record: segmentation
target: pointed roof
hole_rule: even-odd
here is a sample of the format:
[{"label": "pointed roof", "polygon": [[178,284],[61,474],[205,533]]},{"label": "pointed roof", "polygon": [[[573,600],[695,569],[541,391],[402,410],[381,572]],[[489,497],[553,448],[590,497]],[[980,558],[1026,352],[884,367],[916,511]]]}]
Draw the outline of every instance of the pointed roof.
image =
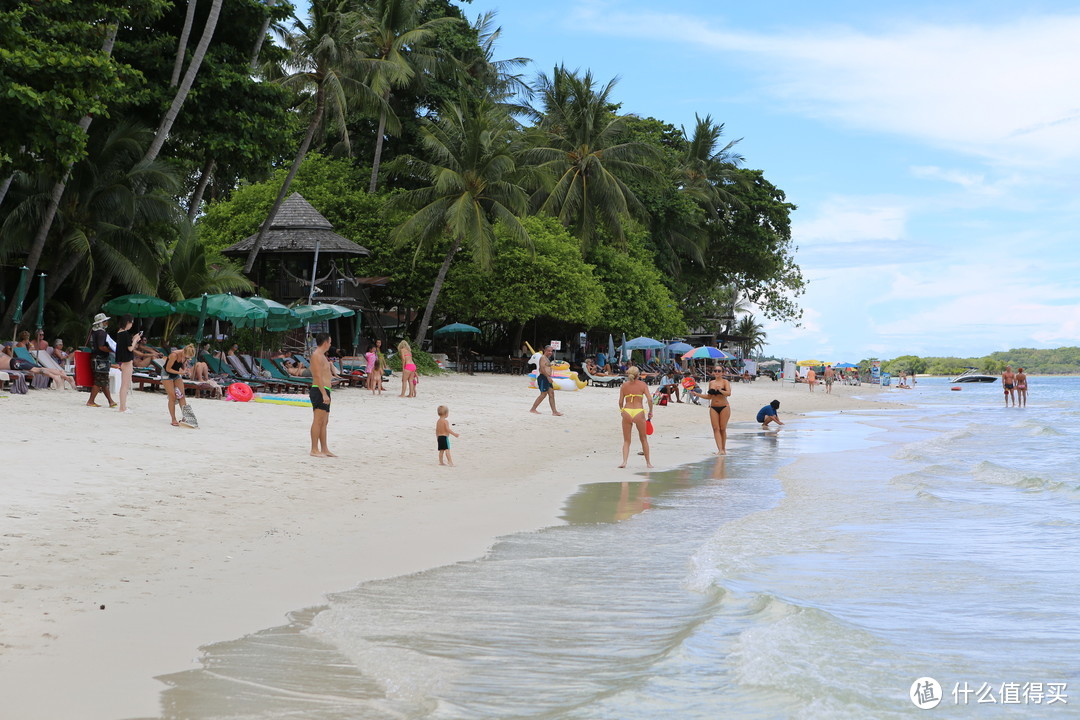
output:
[{"label": "pointed roof", "polygon": [[[335,255],[370,255],[370,251],[362,246],[335,233],[332,224],[298,193],[294,193],[283,202],[264,239],[260,253],[283,254],[309,254],[314,252],[317,242],[320,254]],[[254,243],[257,233],[224,250],[223,254],[236,256],[247,255]]]}]

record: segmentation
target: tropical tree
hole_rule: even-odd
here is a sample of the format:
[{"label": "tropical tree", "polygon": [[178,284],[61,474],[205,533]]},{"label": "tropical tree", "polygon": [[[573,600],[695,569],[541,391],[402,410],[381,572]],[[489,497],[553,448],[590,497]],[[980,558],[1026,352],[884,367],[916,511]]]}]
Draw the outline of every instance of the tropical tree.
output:
[{"label": "tropical tree", "polygon": [[530,246],[529,235],[519,218],[527,208],[527,194],[514,180],[517,171],[514,124],[504,109],[489,98],[445,108],[437,121],[427,123],[422,130],[422,141],[428,157],[401,156],[394,161],[394,171],[426,185],[397,196],[391,202],[391,207],[410,207],[415,213],[394,231],[393,238],[400,243],[416,242],[416,257],[441,237],[450,236],[451,244],[438,273],[414,341],[419,347],[426,336],[435,305],[454,257],[463,245],[468,246],[475,261],[485,268],[490,266],[495,235],[494,222],[501,222],[510,238],[517,243]]},{"label": "tropical tree", "polygon": [[[168,252],[156,291],[157,296],[174,302],[188,298],[197,297],[205,293],[212,294],[230,292],[240,292],[254,289],[254,283],[231,264],[226,262],[210,263],[204,245],[199,241],[197,232],[190,225],[186,225],[178,238]],[[170,316],[166,322],[164,337],[168,339],[179,320],[178,316]]]},{"label": "tropical tree", "polygon": [[655,150],[643,142],[617,142],[624,130],[625,120],[614,112],[611,97],[616,80],[599,87],[590,71],[581,76],[558,65],[550,77],[542,73],[535,87],[541,106],[536,112],[538,132],[533,135],[536,146],[526,152],[525,159],[538,167],[540,174],[532,176],[539,185],[532,198],[533,206],[542,212],[554,215],[571,228],[587,248],[594,239],[598,228],[604,228],[615,240],[624,240],[622,221],[633,212],[643,215],[643,209],[626,181],[630,179],[647,177],[652,171],[644,164],[655,157]]},{"label": "tropical tree", "polygon": [[439,28],[459,22],[456,17],[440,17],[421,22],[421,18],[430,0],[371,0],[364,15],[362,32],[366,55],[380,62],[371,65],[372,73],[367,82],[381,100],[369,192],[376,193],[385,133],[389,120],[394,131],[400,128],[400,124],[390,108],[389,101],[392,89],[405,85],[424,73],[432,73],[438,70],[439,54],[426,48]]},{"label": "tropical tree", "polygon": [[[53,222],[46,254],[48,274],[46,289],[46,301],[62,287],[79,299],[114,281],[129,292],[154,292],[160,270],[162,229],[178,224],[182,218],[175,196],[180,187],[179,177],[168,163],[141,159],[153,133],[148,128],[122,123],[109,131],[90,135],[87,158],[73,167]],[[25,176],[15,192],[21,199],[4,221],[0,257],[22,251],[38,227],[50,204],[48,176]]]},{"label": "tropical tree", "polygon": [[719,148],[724,130],[724,123],[714,123],[710,114],[703,118],[695,114],[695,126],[692,134],[687,135],[683,129],[687,144],[679,169],[680,188],[708,211],[710,218],[714,219],[724,214],[721,209],[727,206],[738,206],[741,202],[738,196],[731,192],[731,188],[738,180],[738,176],[733,172],[745,159],[733,149],[742,139],[732,140]]},{"label": "tropical tree", "polygon": [[756,322],[753,315],[746,315],[735,325],[734,334],[740,338],[739,345],[742,350],[742,357],[748,358],[763,349],[767,335],[761,324]]},{"label": "tropical tree", "polygon": [[364,18],[352,8],[353,0],[338,0],[334,2],[312,2],[307,23],[295,18],[293,31],[285,33],[281,38],[290,55],[285,67],[292,72],[279,79],[280,83],[303,94],[306,102],[312,105],[307,130],[288,173],[249,253],[244,268],[244,273],[250,273],[267,232],[288,193],[294,178],[316,135],[324,126],[327,114],[332,113],[342,133],[342,140],[348,147],[348,136],[345,114],[351,100],[381,108],[384,104],[382,98],[364,81],[382,69],[383,62],[366,57],[361,50],[360,41]]}]

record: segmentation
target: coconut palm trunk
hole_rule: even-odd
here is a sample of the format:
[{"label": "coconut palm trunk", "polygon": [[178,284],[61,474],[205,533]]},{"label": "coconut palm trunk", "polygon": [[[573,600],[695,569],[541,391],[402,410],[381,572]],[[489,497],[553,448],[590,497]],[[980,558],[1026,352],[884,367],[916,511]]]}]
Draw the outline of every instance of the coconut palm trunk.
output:
[{"label": "coconut palm trunk", "polygon": [[14,171],[6,177],[2,183],[0,183],[0,205],[2,205],[3,201],[12,182],[15,176]]},{"label": "coconut palm trunk", "polygon": [[316,106],[309,127],[287,176],[266,219],[262,225],[246,260],[243,272],[247,275],[251,272],[265,237],[275,218],[306,155],[321,122],[322,116],[325,109],[326,98],[324,90],[320,87],[317,91]]},{"label": "coconut palm trunk", "polygon": [[[385,107],[380,111],[373,164],[372,174],[369,187],[369,194],[373,194],[376,192],[383,148],[386,125],[386,110]],[[384,103],[388,102],[389,96],[388,90],[383,93]]]},{"label": "coconut palm trunk", "polygon": [[[26,266],[29,270],[28,276],[33,277],[42,254],[74,163],[70,163],[64,171],[60,179],[56,182],[51,190],[45,212],[31,245],[26,262]],[[114,23],[108,27],[101,51],[107,57],[111,56],[118,30],[118,24]],[[93,120],[92,115],[85,115],[79,122],[79,126],[85,135]],[[16,304],[13,299],[4,315],[5,324],[13,319]],[[11,178],[7,181],[10,185]]]},{"label": "coconut palm trunk", "polygon": [[155,136],[144,157],[145,162],[155,160],[160,152],[177,117],[190,91],[205,56],[214,33],[222,5],[224,0],[213,0],[200,40],[193,54],[192,59],[169,108],[162,119]]},{"label": "coconut palm trunk", "polygon": [[431,321],[433,310],[445,281],[446,276],[455,256],[461,245],[461,237],[457,236],[454,240],[438,273],[413,343],[416,348],[421,348]]},{"label": "coconut palm trunk", "polygon": [[187,45],[193,23],[197,0],[188,0],[184,23],[178,43],[177,51],[173,69],[169,85],[175,88],[180,78]]},{"label": "coconut palm trunk", "polygon": [[193,222],[198,213],[203,195],[211,177],[217,161],[209,160],[203,170],[198,183],[189,202],[188,213],[187,212],[188,220]]}]

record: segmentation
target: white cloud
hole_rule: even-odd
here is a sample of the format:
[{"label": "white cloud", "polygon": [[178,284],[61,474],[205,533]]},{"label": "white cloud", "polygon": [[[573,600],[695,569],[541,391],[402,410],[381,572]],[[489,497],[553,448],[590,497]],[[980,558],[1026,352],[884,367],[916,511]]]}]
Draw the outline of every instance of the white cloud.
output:
[{"label": "white cloud", "polygon": [[574,21],[589,24],[592,32],[664,40],[683,46],[690,44],[719,53],[730,53],[764,76],[766,92],[796,111],[862,128],[884,131],[1017,166],[1064,164],[1080,157],[1080,101],[1075,92],[1075,79],[1080,73],[1080,15],[1022,17],[1007,23],[935,25],[913,23],[877,33],[829,25],[796,32],[765,34],[721,28],[718,18],[696,17],[674,13],[620,12],[613,7],[586,4]]},{"label": "white cloud", "polygon": [[905,236],[905,227],[908,215],[907,209],[899,205],[882,203],[871,198],[842,197],[830,199],[823,203],[816,216],[806,220],[797,218],[792,224],[792,237],[799,245],[900,240]]}]

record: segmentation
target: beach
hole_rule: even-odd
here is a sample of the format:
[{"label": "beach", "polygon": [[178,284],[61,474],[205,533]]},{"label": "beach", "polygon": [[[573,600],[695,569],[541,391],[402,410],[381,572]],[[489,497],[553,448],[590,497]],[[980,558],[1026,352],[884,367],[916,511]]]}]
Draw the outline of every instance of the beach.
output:
[{"label": "beach", "polygon": [[[279,624],[289,611],[322,603],[326,595],[373,579],[394,577],[481,556],[498,537],[558,524],[560,509],[580,484],[640,478],[645,462],[632,452],[628,470],[617,469],[621,442],[616,390],[593,388],[556,395],[563,417],[527,413],[534,395],[522,377],[448,374],[422,378],[415,401],[348,388],[335,393],[329,436],[336,460],[307,456],[310,410],[266,404],[192,400],[202,426],[197,431],[169,427],[163,394],[135,392],[130,416],[83,406],[86,395],[68,391],[39,391],[2,400],[9,420],[3,437],[5,514],[0,520],[3,583],[0,587],[0,687],[7,713],[21,718],[157,716],[163,685],[154,677],[195,666],[202,645]],[[753,415],[773,398],[781,401],[780,417],[794,427],[807,412],[849,412],[903,400],[903,393],[873,386],[834,386],[833,395],[764,379],[733,387],[729,453],[734,458],[745,445],[739,435],[760,432]],[[657,472],[702,459],[715,451],[704,406],[672,405],[656,409],[652,453]],[[438,404],[449,405],[457,467],[438,467],[433,432]]]}]

